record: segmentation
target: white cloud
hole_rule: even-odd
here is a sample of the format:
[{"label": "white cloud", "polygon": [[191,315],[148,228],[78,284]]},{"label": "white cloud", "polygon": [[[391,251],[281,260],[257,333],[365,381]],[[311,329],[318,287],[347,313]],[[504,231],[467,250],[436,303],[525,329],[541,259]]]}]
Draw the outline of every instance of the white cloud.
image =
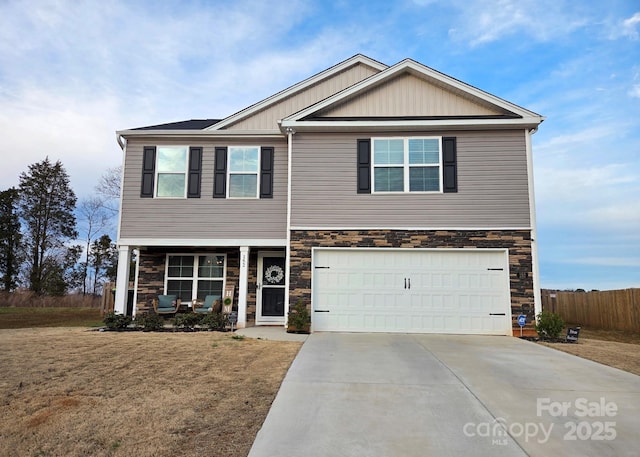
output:
[{"label": "white cloud", "polygon": [[632,39],[636,40],[640,38],[640,35],[637,29],[640,22],[640,12],[636,12],[634,15],[629,18],[625,19],[622,23],[622,29],[621,31],[622,35],[626,36]]},{"label": "white cloud", "polygon": [[468,41],[472,47],[489,43],[507,36],[523,33],[539,41],[548,41],[556,37],[568,35],[575,30],[584,26],[588,23],[588,18],[584,17],[578,12],[568,10],[564,2],[553,0],[546,1],[524,0],[502,0],[494,2],[486,2],[478,0],[453,1],[452,3],[458,12],[454,27],[450,27],[449,34],[452,38]]},{"label": "white cloud", "polygon": [[640,39],[640,34],[638,30],[640,22],[640,12],[636,12],[630,17],[623,19],[618,18],[605,20],[603,25],[610,40],[616,40],[622,38],[626,38],[633,41]]},{"label": "white cloud", "polygon": [[540,167],[536,169],[536,203],[539,225],[549,232],[555,228],[576,228],[581,232],[607,234],[615,238],[625,234],[640,233],[640,201],[637,197],[640,193],[640,180],[636,166],[630,163],[624,164],[595,165],[587,167],[576,164],[572,166],[564,162],[554,166]]},{"label": "white cloud", "polygon": [[290,31],[315,13],[314,5],[296,0],[285,2],[242,1],[212,4],[206,7],[200,2],[133,3],[118,1],[104,3],[82,3],[59,1],[35,0],[27,5],[20,2],[0,3],[0,17],[8,18],[0,29],[0,127],[3,134],[3,146],[13,153],[4,159],[0,179],[5,188],[17,184],[19,173],[46,156],[61,160],[71,175],[72,185],[80,196],[91,192],[102,171],[121,162],[121,153],[115,141],[115,130],[191,118],[225,117],[362,50],[371,37],[371,28],[358,23],[337,28],[331,23],[301,39],[293,39]]},{"label": "white cloud", "polygon": [[12,153],[3,157],[3,165],[0,169],[0,181],[6,187],[17,185],[19,173],[28,171],[28,165],[41,161],[47,156],[53,161],[60,160],[71,177],[71,185],[79,196],[91,193],[98,178],[108,168],[117,165],[121,162],[121,152],[116,143],[113,125],[117,119],[124,117],[119,113],[120,102],[113,97],[101,96],[88,100],[80,100],[54,94],[38,88],[29,88],[21,91],[13,101],[4,101],[0,113],[0,129],[3,133],[3,146]]},{"label": "white cloud", "polygon": [[640,84],[634,84],[628,94],[633,98],[640,98]]}]

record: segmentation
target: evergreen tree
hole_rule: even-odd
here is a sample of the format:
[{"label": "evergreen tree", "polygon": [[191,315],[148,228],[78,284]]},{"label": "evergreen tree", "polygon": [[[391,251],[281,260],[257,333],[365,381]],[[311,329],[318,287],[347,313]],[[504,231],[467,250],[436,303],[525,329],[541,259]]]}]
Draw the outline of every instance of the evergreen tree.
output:
[{"label": "evergreen tree", "polygon": [[15,188],[11,188],[0,192],[0,283],[3,290],[8,292],[16,288],[17,282],[17,277],[19,272],[21,239],[20,223],[17,211],[18,192]]},{"label": "evergreen tree", "polygon": [[65,273],[67,266],[65,260],[70,253],[64,243],[78,236],[74,211],[77,199],[69,183],[69,177],[61,162],[51,163],[47,157],[44,161],[29,166],[29,172],[20,174],[18,213],[23,223],[24,233],[25,258],[27,265],[27,277],[30,289],[39,294],[53,293],[57,294],[66,289],[59,283],[66,280]]},{"label": "evergreen tree", "polygon": [[114,281],[117,273],[117,259],[118,255],[116,247],[109,236],[106,234],[93,242],[89,254],[89,261],[94,272],[93,285],[93,294],[97,294],[99,289],[98,285],[100,281],[106,279]]}]

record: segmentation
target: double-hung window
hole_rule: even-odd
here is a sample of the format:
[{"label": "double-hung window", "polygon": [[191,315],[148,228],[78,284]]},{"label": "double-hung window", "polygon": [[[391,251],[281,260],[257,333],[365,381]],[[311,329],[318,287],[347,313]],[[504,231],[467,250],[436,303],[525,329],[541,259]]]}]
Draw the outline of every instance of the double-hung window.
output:
[{"label": "double-hung window", "polygon": [[442,150],[440,137],[411,137],[407,138],[372,138],[373,152],[372,156],[373,160],[372,174],[373,191],[377,193],[400,192],[442,192]]},{"label": "double-hung window", "polygon": [[230,198],[258,198],[260,163],[260,148],[256,146],[241,147],[229,146],[228,188],[228,194]]},{"label": "double-hung window", "polygon": [[157,146],[156,167],[155,166],[156,175],[156,189],[155,196],[169,198],[186,198],[186,191],[188,156],[188,147],[184,146]]},{"label": "double-hung window", "polygon": [[167,294],[176,295],[183,301],[189,302],[195,299],[203,300],[208,295],[214,295],[221,299],[224,284],[226,255],[214,254],[198,254],[194,255],[167,255],[166,284],[165,288]]}]

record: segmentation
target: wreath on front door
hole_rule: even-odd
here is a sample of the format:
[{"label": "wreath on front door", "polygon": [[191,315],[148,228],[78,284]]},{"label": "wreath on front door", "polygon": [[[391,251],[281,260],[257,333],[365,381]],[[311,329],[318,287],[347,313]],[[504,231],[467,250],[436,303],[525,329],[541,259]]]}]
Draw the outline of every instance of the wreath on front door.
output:
[{"label": "wreath on front door", "polygon": [[281,282],[284,277],[284,272],[281,266],[275,265],[270,265],[265,271],[265,279],[268,283],[273,284],[277,284]]}]

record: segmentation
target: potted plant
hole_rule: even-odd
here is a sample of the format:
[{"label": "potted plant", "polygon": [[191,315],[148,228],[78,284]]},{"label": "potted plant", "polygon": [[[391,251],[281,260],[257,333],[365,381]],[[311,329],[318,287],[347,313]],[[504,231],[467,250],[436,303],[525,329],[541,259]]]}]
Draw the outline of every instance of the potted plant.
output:
[{"label": "potted plant", "polygon": [[310,333],[311,319],[310,313],[307,307],[300,298],[290,310],[288,314],[287,329],[287,333]]}]

